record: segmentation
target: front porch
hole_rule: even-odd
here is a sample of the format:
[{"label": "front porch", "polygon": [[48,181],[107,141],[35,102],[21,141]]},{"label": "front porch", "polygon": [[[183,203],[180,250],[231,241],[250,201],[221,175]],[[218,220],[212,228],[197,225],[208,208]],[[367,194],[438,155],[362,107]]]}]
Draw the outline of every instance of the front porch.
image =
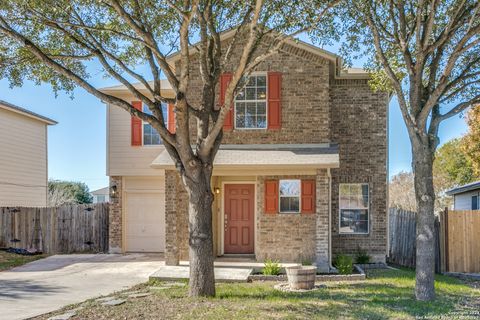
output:
[{"label": "front porch", "polygon": [[[215,282],[248,282],[251,275],[261,273],[265,264],[259,262],[253,257],[238,257],[224,256],[222,257],[217,257],[214,262]],[[177,266],[172,266],[168,265],[160,267],[157,271],[150,275],[150,279],[153,279],[161,281],[181,281],[189,279],[189,260],[181,260]],[[279,262],[281,273],[285,273],[285,267],[298,266],[298,263],[285,263]]]},{"label": "front porch", "polygon": [[[258,270],[263,267],[263,261],[270,259],[295,264],[305,263],[316,265],[321,272],[329,272],[331,267],[330,222],[330,168],[338,166],[338,154],[329,147],[297,147],[292,150],[270,150],[266,151],[236,150],[221,150],[217,156],[212,179],[212,190],[214,194],[214,202],[212,206],[212,224],[214,253],[215,257],[229,256],[216,262],[217,264],[240,262]],[[166,192],[166,247],[165,256],[167,265],[182,265],[181,261],[188,261],[188,197],[176,172],[168,163],[161,164],[171,160],[162,154],[152,164],[165,170]],[[286,199],[281,198],[285,183],[295,185],[293,193]],[[245,261],[233,260],[238,255],[251,255],[254,261]]]}]

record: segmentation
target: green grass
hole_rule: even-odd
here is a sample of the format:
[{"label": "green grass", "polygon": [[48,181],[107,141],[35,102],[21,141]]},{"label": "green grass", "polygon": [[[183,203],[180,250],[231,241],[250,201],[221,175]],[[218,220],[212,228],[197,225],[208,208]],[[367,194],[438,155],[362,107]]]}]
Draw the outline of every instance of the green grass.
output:
[{"label": "green grass", "polygon": [[[413,294],[415,275],[411,270],[375,270],[368,273],[368,279],[360,282],[344,282],[326,283],[328,287],[307,293],[286,293],[275,290],[273,282],[259,282],[240,284],[217,284],[217,296],[213,298],[204,298],[196,299],[187,297],[188,286],[181,285],[165,290],[156,291],[149,297],[138,299],[128,299],[125,304],[115,307],[105,307],[91,300],[85,303],[78,315],[78,319],[173,319],[344,319],[379,319],[452,318],[473,319],[480,316],[480,291],[456,279],[437,275],[436,287],[437,299],[432,302],[417,302]],[[148,290],[152,286],[162,286],[162,283],[154,282],[138,286],[129,290]],[[114,296],[121,297],[121,293]]]},{"label": "green grass", "polygon": [[4,251],[0,251],[0,271],[8,270],[9,269],[40,259],[45,257],[45,255],[24,256],[16,254],[10,253],[8,253]]}]

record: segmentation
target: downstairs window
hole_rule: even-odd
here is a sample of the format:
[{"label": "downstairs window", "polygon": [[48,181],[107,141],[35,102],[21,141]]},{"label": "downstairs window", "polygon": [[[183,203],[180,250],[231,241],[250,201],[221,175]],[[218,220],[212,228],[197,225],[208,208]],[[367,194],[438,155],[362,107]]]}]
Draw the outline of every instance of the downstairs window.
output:
[{"label": "downstairs window", "polygon": [[369,234],[369,188],[368,184],[340,184],[339,189],[339,233],[344,234]]}]

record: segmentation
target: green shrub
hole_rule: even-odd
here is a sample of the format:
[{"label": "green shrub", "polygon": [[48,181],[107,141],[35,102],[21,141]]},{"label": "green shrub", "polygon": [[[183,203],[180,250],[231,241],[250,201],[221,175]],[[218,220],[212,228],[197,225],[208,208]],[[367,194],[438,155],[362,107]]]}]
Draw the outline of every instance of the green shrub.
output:
[{"label": "green shrub", "polygon": [[355,259],[355,260],[357,264],[366,264],[370,262],[371,258],[367,253],[366,250],[361,250],[363,249],[358,248],[357,253]]},{"label": "green shrub", "polygon": [[268,259],[264,261],[263,275],[279,275],[280,273],[280,265],[278,261],[274,261],[270,259]]},{"label": "green shrub", "polygon": [[310,266],[312,265],[312,261],[307,259],[306,259],[304,260],[303,260],[301,264],[303,265],[301,266]]},{"label": "green shrub", "polygon": [[353,271],[353,258],[349,256],[345,255],[338,255],[335,260],[334,265],[338,270],[340,274],[344,275],[351,274]]}]

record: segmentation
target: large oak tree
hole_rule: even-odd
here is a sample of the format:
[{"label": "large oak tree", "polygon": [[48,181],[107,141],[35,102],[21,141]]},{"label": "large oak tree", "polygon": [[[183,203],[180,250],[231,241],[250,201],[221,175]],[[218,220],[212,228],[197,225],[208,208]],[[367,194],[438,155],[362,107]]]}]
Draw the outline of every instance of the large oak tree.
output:
[{"label": "large oak tree", "polygon": [[[0,75],[9,79],[12,85],[21,85],[24,78],[48,83],[56,90],[72,91],[77,85],[105,102],[118,107],[149,123],[158,131],[169,154],[173,159],[189,196],[190,295],[195,296],[211,296],[215,294],[213,262],[212,223],[212,206],[213,196],[210,184],[214,159],[222,139],[223,124],[238,89],[259,63],[279,50],[287,38],[309,30],[320,23],[321,34],[325,36],[332,33],[331,8],[336,5],[336,0],[303,0],[283,1],[241,0],[237,1],[205,0],[11,0],[0,2]],[[142,101],[150,110],[150,115],[132,107],[131,103],[100,91],[89,83],[92,73],[92,61],[102,66],[102,75],[114,78],[125,86],[135,98]],[[242,44],[239,61],[233,66],[231,83],[227,87],[223,105],[216,109],[215,90],[224,66],[241,39]],[[175,133],[169,132],[165,126],[161,108],[162,103],[175,104],[176,124]],[[189,93],[191,63],[197,63],[201,73],[202,89]],[[168,79],[176,98],[163,97],[160,86],[162,77]],[[180,66],[175,71],[167,61],[169,53],[179,50]],[[220,33],[233,27],[236,31],[232,41],[227,44],[222,43]],[[134,86],[135,81],[141,83],[149,94],[145,94]],[[146,75],[137,71],[137,65],[147,65]],[[195,105],[186,98],[192,94],[201,102]],[[189,128],[192,116],[196,122],[196,128]],[[268,47],[261,52],[257,50],[262,42]],[[196,140],[192,141],[191,129],[195,131]],[[191,59],[194,54],[199,59]]]},{"label": "large oak tree", "polygon": [[432,170],[435,152],[439,142],[438,130],[441,122],[462,112],[471,106],[480,102],[480,0],[358,0],[348,2],[345,6],[345,23],[350,52],[365,53],[371,57],[369,67],[373,73],[372,84],[379,89],[389,89],[396,95],[411,142],[413,157],[412,161],[417,210],[416,295],[417,300],[434,300],[434,205],[435,197]]}]

